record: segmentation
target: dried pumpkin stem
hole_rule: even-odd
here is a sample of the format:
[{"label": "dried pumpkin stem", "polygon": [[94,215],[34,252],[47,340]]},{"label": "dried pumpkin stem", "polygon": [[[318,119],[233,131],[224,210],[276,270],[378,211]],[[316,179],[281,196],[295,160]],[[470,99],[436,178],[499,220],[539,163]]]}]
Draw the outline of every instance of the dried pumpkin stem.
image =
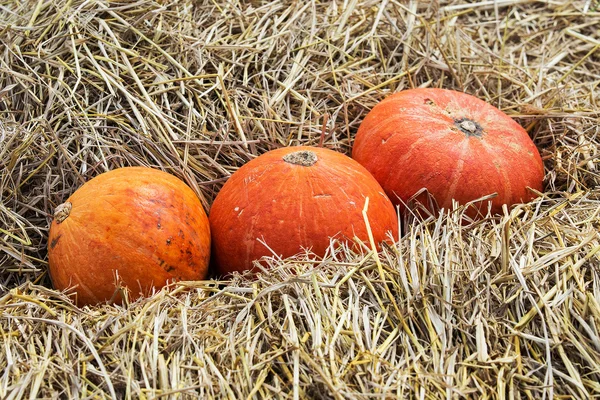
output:
[{"label": "dried pumpkin stem", "polygon": [[64,203],[59,205],[55,210],[54,215],[54,219],[58,222],[56,223],[60,223],[62,222],[69,217],[72,207],[72,203],[68,201]]},{"label": "dried pumpkin stem", "polygon": [[298,151],[287,154],[283,157],[283,160],[288,163],[297,165],[306,166],[306,167],[314,165],[318,159],[316,154],[312,151],[302,150],[303,151]]},{"label": "dried pumpkin stem", "polygon": [[455,126],[459,128],[462,132],[468,136],[472,136],[481,137],[483,133],[483,128],[476,122],[470,119],[466,118],[463,118],[455,120]]},{"label": "dried pumpkin stem", "polygon": [[462,128],[472,133],[473,133],[476,131],[476,127],[474,123],[472,121],[466,120],[461,123],[461,128]]}]

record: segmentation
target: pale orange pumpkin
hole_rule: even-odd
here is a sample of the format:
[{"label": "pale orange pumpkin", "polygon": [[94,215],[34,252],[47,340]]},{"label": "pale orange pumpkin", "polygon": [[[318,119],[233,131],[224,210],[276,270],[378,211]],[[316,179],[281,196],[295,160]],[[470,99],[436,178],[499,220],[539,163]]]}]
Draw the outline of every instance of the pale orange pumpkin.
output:
[{"label": "pale orange pumpkin", "polygon": [[[452,199],[462,204],[496,193],[491,202],[492,214],[501,213],[503,204],[510,206],[520,202],[526,202],[537,196],[530,189],[543,190],[544,167],[538,150],[525,130],[510,117],[495,107],[473,96],[460,92],[442,89],[412,89],[399,92],[388,97],[375,106],[367,115],[359,127],[351,156],[372,173],[394,203],[401,206],[423,188],[433,196],[439,206],[447,209],[452,206]],[[468,212],[474,217],[486,214],[488,205],[480,202]]]},{"label": "pale orange pumpkin", "polygon": [[[201,280],[207,276],[210,253],[210,230],[207,216],[196,194],[182,181],[166,172],[144,167],[125,167],[101,174],[84,184],[64,203],[56,208],[48,239],[49,268],[52,281],[56,289],[74,288],[77,304],[82,305],[100,303],[111,299],[116,292],[115,277],[117,273],[121,282],[129,291],[132,299],[147,295],[154,289],[162,288],[170,280]],[[118,295],[113,300],[121,301]]]}]

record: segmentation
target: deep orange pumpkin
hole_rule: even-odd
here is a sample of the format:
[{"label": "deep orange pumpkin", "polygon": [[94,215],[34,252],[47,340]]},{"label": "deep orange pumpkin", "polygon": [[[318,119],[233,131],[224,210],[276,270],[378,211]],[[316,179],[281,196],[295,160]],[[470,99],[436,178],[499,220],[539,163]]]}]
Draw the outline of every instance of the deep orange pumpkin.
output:
[{"label": "deep orange pumpkin", "polygon": [[397,236],[397,217],[394,207],[376,180],[359,164],[345,155],[328,149],[298,146],[278,149],[267,152],[244,165],[230,177],[217,196],[212,206],[209,217],[211,226],[214,264],[220,274],[227,275],[235,271],[253,270],[252,262],[264,256],[278,255],[287,257],[300,253],[303,248],[310,248],[316,255],[323,256],[333,236],[341,240],[352,240],[354,236],[368,242],[368,234],[362,213],[366,197],[370,197],[367,214],[376,244],[386,240],[389,234]]},{"label": "deep orange pumpkin", "polygon": [[210,253],[210,232],[208,218],[196,194],[182,181],[166,172],[144,167],[125,167],[101,174],[84,184],[63,204],[56,209],[50,229],[48,245],[50,274],[54,286],[61,291],[75,286],[76,300],[78,305],[95,304],[111,299],[116,292],[115,273],[130,291],[132,299],[149,294],[153,288],[159,288],[172,280],[201,280],[207,276]]},{"label": "deep orange pumpkin", "polygon": [[[463,204],[497,192],[497,197],[492,199],[492,214],[501,213],[502,204],[510,205],[531,200],[535,195],[528,187],[541,191],[543,187],[544,169],[540,154],[525,130],[505,113],[476,97],[460,92],[442,89],[426,89],[422,88],[402,91],[388,97],[374,107],[367,115],[359,127],[351,156],[369,170],[382,186],[394,204],[402,205],[424,187],[433,196],[440,207],[451,208],[453,199]],[[487,202],[477,204],[478,210],[470,209],[468,213],[475,217],[487,213]]]}]

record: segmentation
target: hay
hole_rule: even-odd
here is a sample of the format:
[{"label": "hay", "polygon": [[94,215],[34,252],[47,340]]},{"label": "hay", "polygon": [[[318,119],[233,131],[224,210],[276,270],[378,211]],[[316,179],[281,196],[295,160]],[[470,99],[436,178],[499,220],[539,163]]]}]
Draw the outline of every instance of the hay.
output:
[{"label": "hay", "polygon": [[[0,230],[0,345],[0,398],[78,397],[193,398],[456,398],[587,398],[600,394],[600,293],[598,156],[599,148],[600,5],[594,1],[480,1],[472,3],[374,1],[312,2],[139,1],[135,2],[66,0],[12,1],[0,1]],[[288,260],[271,260],[272,269],[254,279],[239,276],[228,282],[183,283],[126,307],[74,308],[63,295],[48,288],[45,247],[51,211],[83,182],[104,171],[126,165],[146,165],[163,169],[185,180],[208,206],[231,172],[266,150],[295,144],[318,145],[348,153],[359,122],[374,104],[393,91],[416,86],[454,88],[479,96],[509,113],[528,129],[545,159],[547,192],[541,199],[505,212],[504,217],[466,225],[461,222],[462,209],[408,225],[400,242],[375,256],[366,247],[362,255],[342,248],[319,261],[309,254]]]}]

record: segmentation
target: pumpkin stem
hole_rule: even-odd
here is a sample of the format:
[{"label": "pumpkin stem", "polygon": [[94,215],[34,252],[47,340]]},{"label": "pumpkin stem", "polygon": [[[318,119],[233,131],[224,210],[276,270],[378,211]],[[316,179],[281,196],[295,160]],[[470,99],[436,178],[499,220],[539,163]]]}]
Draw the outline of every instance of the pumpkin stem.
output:
[{"label": "pumpkin stem", "polygon": [[481,137],[483,132],[483,128],[476,122],[472,120],[466,118],[463,118],[455,120],[455,126],[457,127],[464,133],[468,136],[472,136]]},{"label": "pumpkin stem", "polygon": [[59,205],[55,210],[54,215],[54,219],[58,222],[56,223],[60,223],[67,219],[70,214],[72,207],[72,203],[68,201],[64,203]]},{"label": "pumpkin stem", "polygon": [[472,121],[466,120],[462,122],[461,123],[461,127],[466,130],[470,132],[470,133],[474,133],[476,129],[476,128],[475,124]]},{"label": "pumpkin stem", "polygon": [[312,151],[302,150],[303,151],[298,151],[287,154],[283,157],[283,160],[288,163],[308,167],[314,165],[318,159],[316,154]]}]

